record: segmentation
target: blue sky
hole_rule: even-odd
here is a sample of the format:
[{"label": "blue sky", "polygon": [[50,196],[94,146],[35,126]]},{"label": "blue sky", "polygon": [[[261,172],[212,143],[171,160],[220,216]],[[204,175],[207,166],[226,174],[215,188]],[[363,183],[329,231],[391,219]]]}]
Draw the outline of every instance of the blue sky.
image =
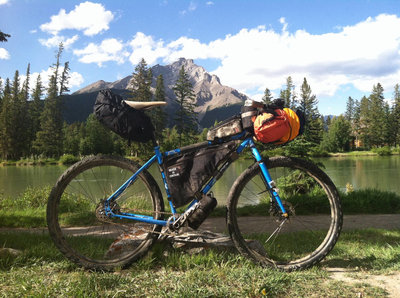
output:
[{"label": "blue sky", "polygon": [[265,88],[271,89],[276,96],[285,87],[286,77],[293,76],[297,94],[305,76],[318,100],[320,113],[338,115],[344,112],[348,95],[358,100],[364,95],[369,95],[374,84],[380,82],[384,87],[386,100],[391,101],[395,84],[400,83],[400,1],[339,1],[252,0],[246,1],[232,0],[180,1],[176,0],[142,1],[122,1],[0,0],[0,30],[12,35],[8,42],[0,44],[0,77],[12,79],[16,69],[23,75],[29,62],[33,79],[40,73],[44,81],[48,79],[49,67],[53,62],[58,43],[63,40],[65,47],[62,61],[69,61],[71,70],[70,90],[75,91],[98,80],[113,81],[131,74],[139,60],[144,57],[149,65],[172,63],[181,57],[192,59],[208,71],[219,76],[222,84],[233,87],[255,99],[260,99]]}]

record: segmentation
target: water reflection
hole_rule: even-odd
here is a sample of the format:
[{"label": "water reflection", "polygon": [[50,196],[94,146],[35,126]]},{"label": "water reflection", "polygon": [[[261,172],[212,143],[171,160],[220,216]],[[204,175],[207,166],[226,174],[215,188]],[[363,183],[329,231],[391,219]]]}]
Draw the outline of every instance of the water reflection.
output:
[{"label": "water reflection", "polygon": [[[347,183],[351,184],[355,189],[368,188],[376,188],[382,190],[392,191],[400,194],[400,156],[380,157],[368,157],[324,158],[316,159],[316,161],[324,164],[326,172],[340,189],[345,190]],[[0,167],[0,195],[7,196],[14,196],[22,192],[29,186],[38,187],[42,187],[46,185],[54,185],[58,178],[66,168],[65,166],[10,166],[6,167]],[[241,160],[232,164],[213,188],[214,195],[220,204],[225,204],[229,191],[235,180],[252,162],[251,160]],[[157,167],[153,165],[150,169],[150,171],[156,179],[163,191],[161,180]]]}]

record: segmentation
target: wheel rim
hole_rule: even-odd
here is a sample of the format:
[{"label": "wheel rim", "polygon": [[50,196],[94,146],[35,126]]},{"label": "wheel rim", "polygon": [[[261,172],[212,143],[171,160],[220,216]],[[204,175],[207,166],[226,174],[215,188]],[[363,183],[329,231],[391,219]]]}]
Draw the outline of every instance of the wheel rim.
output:
[{"label": "wheel rim", "polygon": [[271,203],[269,193],[266,189],[259,170],[256,170],[240,189],[236,199],[236,228],[240,237],[240,241],[248,254],[259,261],[278,266],[291,266],[295,267],[303,262],[321,259],[321,255],[325,253],[325,249],[334,234],[335,223],[336,219],[330,191],[326,184],[318,179],[307,170],[297,166],[282,164],[271,164],[269,170],[272,178],[275,182],[284,207],[289,214],[288,220],[283,217],[277,204]]},{"label": "wheel rim", "polygon": [[[157,226],[124,219],[108,218],[105,214],[103,204],[104,200],[117,190],[132,174],[133,170],[128,164],[122,164],[108,161],[100,166],[95,163],[86,165],[81,171],[73,172],[62,183],[56,196],[59,201],[57,208],[57,225],[56,229],[60,239],[63,252],[73,259],[79,258],[81,263],[94,264],[114,265],[131,259],[150,242],[155,236],[150,232],[155,230]],[[116,212],[131,212],[157,216],[156,208],[148,184],[141,174],[136,181],[126,189],[111,208]]]}]

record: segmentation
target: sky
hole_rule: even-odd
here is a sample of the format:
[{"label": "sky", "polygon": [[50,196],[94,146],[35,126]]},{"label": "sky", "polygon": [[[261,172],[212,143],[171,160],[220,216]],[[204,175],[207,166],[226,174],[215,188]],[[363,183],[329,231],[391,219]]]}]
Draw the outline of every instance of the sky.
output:
[{"label": "sky", "polygon": [[7,42],[0,43],[0,77],[13,79],[16,69],[21,73],[23,79],[29,62],[33,87],[38,73],[47,84],[59,43],[63,42],[65,48],[61,62],[69,61],[71,72],[70,87],[71,93],[99,80],[112,82],[132,74],[139,61],[144,58],[149,66],[170,64],[182,57],[193,60],[209,72],[218,76],[222,84],[234,88],[256,100],[260,100],[267,87],[276,98],[285,86],[287,77],[291,76],[296,87],[295,91],[299,96],[302,83],[305,77],[319,102],[318,107],[321,114],[328,115],[338,115],[344,113],[348,97],[359,99],[370,94],[374,85],[380,82],[385,91],[385,99],[391,103],[394,86],[400,82],[400,0],[302,0],[195,0],[191,1],[175,0],[116,0],[104,1],[44,0],[0,0],[0,30],[11,35]]}]

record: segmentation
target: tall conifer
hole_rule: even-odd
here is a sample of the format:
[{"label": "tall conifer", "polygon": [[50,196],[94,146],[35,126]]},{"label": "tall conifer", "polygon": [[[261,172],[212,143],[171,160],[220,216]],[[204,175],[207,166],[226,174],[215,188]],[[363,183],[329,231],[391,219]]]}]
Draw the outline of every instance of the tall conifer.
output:
[{"label": "tall conifer", "polygon": [[292,108],[292,109],[295,108],[296,104],[296,95],[294,90],[295,88],[295,86],[291,77],[290,75],[286,80],[286,89],[282,90],[281,89],[280,96],[283,100],[284,98],[285,103],[285,107]]},{"label": "tall conifer", "polygon": [[269,105],[267,104],[271,104],[273,98],[271,92],[267,87],[264,92],[264,95],[262,99],[264,104]]},{"label": "tall conifer", "polygon": [[151,89],[152,79],[152,74],[151,69],[148,68],[146,62],[143,58],[140,62],[135,68],[132,79],[131,79],[129,88],[131,92],[133,100],[138,101],[150,101],[152,97]]},{"label": "tall conifer", "polygon": [[8,114],[11,108],[12,104],[11,90],[10,83],[9,79],[7,77],[5,84],[3,95],[2,104],[0,114],[0,151],[2,159],[7,159],[11,157],[11,135],[12,123]]},{"label": "tall conifer", "polygon": [[183,65],[179,72],[179,76],[173,88],[173,90],[176,96],[175,103],[179,106],[175,114],[175,119],[179,136],[179,142],[182,146],[182,139],[183,135],[188,135],[188,134],[197,130],[197,114],[194,110],[196,105],[195,104],[195,96],[192,85],[189,79],[189,77],[184,68]]},{"label": "tall conifer", "polygon": [[308,141],[316,145],[320,143],[322,139],[323,125],[320,114],[317,107],[318,103],[316,96],[312,94],[312,90],[305,77],[303,83],[301,87],[300,97],[299,108],[304,114],[306,119],[306,124],[304,132],[304,138]]},{"label": "tall conifer", "polygon": [[53,66],[53,72],[50,78],[47,90],[47,96],[45,100],[45,105],[40,117],[40,129],[37,133],[37,136],[33,146],[38,153],[48,156],[59,156],[62,154],[63,146],[63,122],[61,100],[61,92],[58,87],[59,79],[60,60],[63,49],[63,46],[61,42],[56,57],[56,62]]}]

